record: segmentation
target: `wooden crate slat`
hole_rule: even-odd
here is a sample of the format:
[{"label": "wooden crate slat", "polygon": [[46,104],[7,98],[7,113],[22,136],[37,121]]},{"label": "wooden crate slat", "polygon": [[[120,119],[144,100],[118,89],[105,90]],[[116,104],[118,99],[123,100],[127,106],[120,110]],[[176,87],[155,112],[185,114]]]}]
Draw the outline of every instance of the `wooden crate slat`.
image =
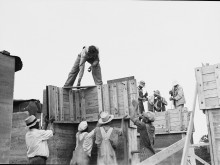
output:
[{"label": "wooden crate slat", "polygon": [[217,97],[213,98],[209,98],[205,99],[205,104],[207,109],[219,108],[217,107],[220,107],[215,104],[218,102],[219,102],[219,98]]},{"label": "wooden crate slat", "polygon": [[203,93],[203,84],[202,73],[201,68],[196,68],[195,70],[197,82],[198,85],[197,86],[199,105],[200,109],[204,109],[206,108],[205,99]]},{"label": "wooden crate slat", "polygon": [[[129,93],[128,91],[129,95],[128,97],[129,99],[129,115],[133,109],[132,106],[132,101],[133,99],[136,100],[138,99],[138,95],[137,88],[136,80],[134,79],[130,80],[128,82],[128,89]],[[137,128],[136,124],[135,126],[134,124],[131,120],[129,123],[129,126],[133,128]],[[139,110],[138,111],[139,113]]]},{"label": "wooden crate slat", "polygon": [[59,94],[59,113],[60,111],[59,116],[60,121],[64,121],[64,114],[63,105],[64,107],[63,102],[63,89],[62,88],[58,88]]},{"label": "wooden crate slat", "polygon": [[103,107],[102,94],[102,86],[97,86],[98,102],[99,109],[99,113],[101,113],[103,111]]},{"label": "wooden crate slat", "polygon": [[109,91],[109,85],[108,84],[104,84],[103,86],[102,84],[102,88],[103,96],[102,94],[103,98],[103,105],[104,111],[105,111],[109,113],[110,113],[110,103],[109,96],[110,98]]},{"label": "wooden crate slat", "polygon": [[81,120],[80,104],[80,101],[79,90],[74,90],[75,98],[75,108],[76,116],[75,121],[80,122]]},{"label": "wooden crate slat", "polygon": [[203,75],[202,76],[203,83],[204,82],[214,81],[215,79],[215,73],[212,73]]},{"label": "wooden crate slat", "polygon": [[[215,68],[215,75],[217,87],[217,94],[219,99],[220,99],[220,64],[218,64],[214,66]],[[218,99],[218,102],[216,102],[216,106],[219,106],[220,108],[220,103]]]},{"label": "wooden crate slat", "polygon": [[216,72],[215,71],[214,67],[211,65],[209,66],[202,67],[202,74],[208,74]]},{"label": "wooden crate slat", "polygon": [[123,93],[123,97],[124,99],[123,98],[124,104],[124,114],[122,115],[128,115],[129,113],[128,98],[128,86],[127,81],[122,82],[123,86],[124,84]]},{"label": "wooden crate slat", "polygon": [[217,86],[216,81],[212,81],[210,82],[204,82],[203,85],[203,89],[204,91],[213,89],[217,89]]},{"label": "wooden crate slat", "polygon": [[213,89],[209,90],[205,90],[204,93],[204,98],[206,99],[207,98],[211,98],[218,97],[218,93],[216,89]]},{"label": "wooden crate slat", "polygon": [[48,102],[49,108],[49,119],[54,118],[57,122],[58,120],[57,115],[57,111],[58,105],[57,107],[58,102],[57,104],[56,93],[56,87],[54,86],[49,85],[48,88],[48,94],[49,104]]},{"label": "wooden crate slat", "polygon": [[71,89],[69,89],[69,104],[70,114],[70,118],[69,116],[70,121],[74,121],[74,105],[73,100],[74,102],[73,97],[73,90]]},{"label": "wooden crate slat", "polygon": [[171,130],[171,128],[170,125],[171,127],[170,120],[170,116],[168,111],[166,111],[165,114],[166,128],[166,130],[167,132]]},{"label": "wooden crate slat", "polygon": [[80,89],[80,95],[81,105],[80,110],[81,108],[81,116],[83,120],[84,118],[86,120],[87,115],[86,117],[85,103],[85,96],[83,88],[81,91]]},{"label": "wooden crate slat", "polygon": [[112,89],[112,97],[113,105],[112,108],[113,106],[113,110],[112,114],[114,114],[117,118],[119,115],[119,108],[118,104],[117,89],[117,85],[118,84],[115,83],[111,84],[110,88],[111,87],[110,89]]}]

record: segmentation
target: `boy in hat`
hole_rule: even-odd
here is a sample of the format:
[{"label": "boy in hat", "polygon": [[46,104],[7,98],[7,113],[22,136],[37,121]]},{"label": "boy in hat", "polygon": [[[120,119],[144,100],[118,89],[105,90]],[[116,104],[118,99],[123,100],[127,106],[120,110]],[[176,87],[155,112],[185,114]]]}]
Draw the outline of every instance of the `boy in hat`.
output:
[{"label": "boy in hat", "polygon": [[46,161],[49,156],[49,150],[47,142],[47,140],[53,136],[53,123],[54,119],[51,120],[50,130],[40,130],[39,127],[39,121],[41,120],[37,119],[34,115],[32,115],[25,119],[25,122],[28,129],[28,131],[25,136],[25,139],[27,147],[27,156],[29,160],[29,164],[46,164]]},{"label": "boy in hat", "polygon": [[[147,111],[149,112],[145,112],[140,116],[138,117],[137,118],[135,113],[137,113],[138,107],[138,103],[136,100],[132,100],[133,110],[131,111],[131,115],[130,119],[132,120],[139,130],[140,136],[140,161],[142,161],[146,159],[155,154],[155,152],[152,146],[153,146],[155,137],[155,128],[152,124],[152,123],[155,119],[155,115],[153,112]],[[141,118],[141,121],[138,119]]]},{"label": "boy in hat", "polygon": [[92,65],[88,68],[88,72],[92,71],[93,78],[95,83],[95,85],[101,85],[103,84],[102,80],[101,69],[99,62],[100,61],[99,54],[99,50],[96,46],[90,45],[92,46],[84,46],[83,49],[79,55],[78,55],[73,67],[72,68],[65,83],[64,87],[73,86],[73,85],[78,74],[79,73],[78,81],[77,86],[80,86],[81,84],[81,80],[83,76],[84,73],[85,63],[86,62],[90,63]]},{"label": "boy in hat", "polygon": [[166,110],[166,108],[167,102],[163,96],[162,98],[159,90],[155,90],[154,93],[154,95],[150,97],[149,96],[148,106],[148,110],[152,112],[156,112],[154,111],[161,112]]},{"label": "boy in hat", "polygon": [[178,83],[179,82],[175,81],[173,82],[173,86],[172,90],[169,91],[170,96],[171,94],[170,101],[173,101],[174,107],[176,109],[181,109],[183,108],[185,103],[186,103],[184,94],[183,89]]},{"label": "boy in hat", "polygon": [[73,155],[71,160],[70,165],[89,165],[91,153],[92,148],[93,144],[94,131],[95,129],[88,133],[88,123],[86,121],[82,121],[79,125],[78,127],[78,131],[76,135],[76,146],[74,152],[73,150]]},{"label": "boy in hat", "polygon": [[121,127],[122,128],[116,128],[111,126],[111,122],[114,118],[114,115],[111,115],[107,112],[101,112],[100,117],[101,118],[97,121],[100,126],[96,128],[95,133],[96,137],[95,142],[96,143],[98,148],[98,152],[97,165],[117,165],[117,163],[115,151],[118,145],[118,139],[121,134],[122,136],[124,121],[124,119],[127,115],[122,118]]},{"label": "boy in hat", "polygon": [[143,88],[145,87],[145,83],[142,79],[139,83],[138,88],[137,86],[139,94],[138,100],[139,106],[139,110],[142,115],[143,111],[144,113],[145,111],[143,102],[148,100],[147,99],[148,94],[146,91],[144,95],[143,93]]}]

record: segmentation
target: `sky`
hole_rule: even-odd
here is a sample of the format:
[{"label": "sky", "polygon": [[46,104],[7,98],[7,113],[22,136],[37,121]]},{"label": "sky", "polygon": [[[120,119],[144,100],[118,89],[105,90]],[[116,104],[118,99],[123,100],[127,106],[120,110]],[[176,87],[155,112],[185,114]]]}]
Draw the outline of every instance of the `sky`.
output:
[{"label": "sky", "polygon": [[[169,91],[172,87],[172,82],[176,79],[183,88],[186,99],[186,106],[190,110],[192,110],[196,79],[194,69],[202,66],[202,63],[208,63],[212,65],[220,62],[220,3],[216,2],[182,1],[103,1],[52,0],[0,0],[0,50],[7,50],[13,55],[19,56],[24,64],[22,70],[15,73],[14,99],[39,99],[42,103],[43,97],[43,91],[46,87],[46,85],[63,86],[78,54],[82,49],[83,46],[95,45],[99,47],[100,55],[100,62],[104,85],[109,80],[131,76],[135,76],[136,81],[144,80],[147,84],[143,91],[148,91],[149,95],[153,94],[153,90],[159,90],[161,94],[168,102],[167,110],[172,106],[169,100]],[[199,108],[197,101],[194,126],[195,125],[194,141],[198,142],[202,135],[207,134],[206,117]],[[94,85],[91,73],[85,71],[81,85]],[[88,63],[85,68],[89,68]]]}]

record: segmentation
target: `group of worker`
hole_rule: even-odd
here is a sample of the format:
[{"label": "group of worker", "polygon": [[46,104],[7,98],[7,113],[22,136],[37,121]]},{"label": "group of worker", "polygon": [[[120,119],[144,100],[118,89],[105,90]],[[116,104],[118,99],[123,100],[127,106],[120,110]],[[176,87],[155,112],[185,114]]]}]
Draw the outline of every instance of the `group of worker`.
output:
[{"label": "group of worker", "polygon": [[[132,100],[132,109],[129,116],[125,115],[122,119],[120,128],[112,127],[111,122],[114,119],[114,115],[112,115],[107,112],[101,112],[99,115],[99,119],[96,126],[92,131],[88,132],[88,124],[85,120],[79,123],[78,127],[78,131],[76,134],[76,146],[74,150],[70,164],[75,165],[90,165],[91,153],[94,142],[97,146],[98,151],[97,164],[100,165],[117,165],[116,152],[118,145],[118,137],[124,134],[124,119],[129,118],[137,127],[138,131],[140,134],[140,162],[155,154],[154,148],[153,148],[155,136],[155,128],[152,123],[155,121],[155,111],[165,111],[166,100],[161,96],[158,90],[154,91],[154,95],[149,97],[147,92],[143,95],[143,89],[145,85],[145,81],[140,81],[138,86],[139,96],[138,100]],[[54,135],[53,124],[54,119],[50,119],[48,129],[46,130],[41,130],[39,126],[39,121],[33,114],[25,120],[28,131],[25,137],[27,148],[27,156],[29,160],[29,164],[46,164],[46,161],[49,156],[49,149],[46,141]],[[78,79],[77,86],[80,86],[84,71],[86,61],[92,65],[88,68],[88,72],[92,72],[93,78],[96,85],[103,85],[102,79],[99,54],[99,49],[95,46],[93,46],[83,47],[82,51],[78,55],[73,67],[72,68],[64,85],[64,87],[71,87],[74,83],[78,74],[79,74]],[[170,92],[171,96],[170,100],[174,101],[175,108],[184,106],[185,101],[183,91],[179,84],[174,84],[173,88]],[[146,111],[143,104],[144,101],[148,101],[148,110]]]},{"label": "group of worker", "polygon": [[[155,112],[161,112],[166,111],[167,102],[165,98],[161,96],[160,92],[159,90],[155,90],[153,94],[153,95],[150,96],[149,97],[147,92],[146,91],[144,95],[143,92],[143,88],[145,87],[145,83],[143,80],[139,82],[138,89],[139,95],[138,99],[139,103],[139,109],[140,113],[143,113],[145,111],[144,104],[143,104],[146,100],[148,103],[148,111]],[[172,88],[169,92],[169,94],[172,96],[168,99],[173,102],[172,103],[174,107],[174,109],[179,109],[183,108],[185,103],[186,103],[184,94],[183,89],[178,83],[179,82],[175,81],[174,80]]]}]

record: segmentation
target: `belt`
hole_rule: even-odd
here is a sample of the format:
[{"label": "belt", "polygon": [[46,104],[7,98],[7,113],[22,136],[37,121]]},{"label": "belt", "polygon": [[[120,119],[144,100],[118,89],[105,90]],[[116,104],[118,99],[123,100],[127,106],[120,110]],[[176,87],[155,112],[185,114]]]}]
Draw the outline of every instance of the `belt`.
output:
[{"label": "belt", "polygon": [[44,159],[47,160],[47,157],[45,156],[41,156],[35,155],[37,156],[31,157],[28,159],[35,158],[39,157]]}]

